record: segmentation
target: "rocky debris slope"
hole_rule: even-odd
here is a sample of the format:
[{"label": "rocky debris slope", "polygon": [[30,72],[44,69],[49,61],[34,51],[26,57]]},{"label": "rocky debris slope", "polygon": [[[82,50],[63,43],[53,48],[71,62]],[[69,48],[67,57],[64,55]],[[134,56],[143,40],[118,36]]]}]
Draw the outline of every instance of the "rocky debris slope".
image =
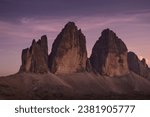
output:
[{"label": "rocky debris slope", "polygon": [[131,73],[126,75],[112,78],[110,77],[105,76],[97,75],[93,73],[81,72],[83,73],[78,73],[55,75],[50,73],[44,74],[25,73],[21,73],[10,76],[4,77],[0,77],[0,99],[52,99],[150,99],[150,81],[136,74],[131,72]]},{"label": "rocky debris slope", "polygon": [[72,73],[77,72],[81,72],[86,70],[87,53],[86,46],[86,40],[84,35],[81,31],[81,28],[79,31],[77,27],[74,22],[70,22],[66,24],[64,28],[57,37],[54,42],[52,46],[52,48],[51,52],[49,56],[49,67],[51,72],[57,74]]},{"label": "rocky debris slope", "polygon": [[127,60],[127,51],[128,51],[126,46],[122,40],[117,37],[115,33],[111,30],[109,29],[105,29],[102,33],[101,37],[99,39],[95,44],[92,50],[92,54],[91,55],[90,60],[93,70],[101,74],[102,75],[106,75],[111,77],[115,76],[119,76],[127,74],[129,72]]},{"label": "rocky debris slope", "polygon": [[128,52],[128,65],[130,70],[143,77],[147,78],[149,75],[149,69],[147,63],[146,65],[146,60],[144,58],[141,60],[139,60],[138,56],[133,52]]},{"label": "rocky debris slope", "polygon": [[40,73],[44,74],[42,73],[47,73],[49,71],[48,66],[48,49],[47,38],[45,35],[41,37],[41,39],[36,42],[34,39],[32,42],[32,44],[30,48],[27,48],[22,51],[22,64],[20,68],[20,71],[18,72],[27,72]]}]

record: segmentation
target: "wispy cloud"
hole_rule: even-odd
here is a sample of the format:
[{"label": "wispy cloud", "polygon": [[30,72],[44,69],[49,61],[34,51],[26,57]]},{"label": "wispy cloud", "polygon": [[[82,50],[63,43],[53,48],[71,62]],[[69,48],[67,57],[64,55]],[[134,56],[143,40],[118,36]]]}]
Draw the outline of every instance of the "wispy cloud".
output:
[{"label": "wispy cloud", "polygon": [[97,29],[97,28],[109,26],[115,24],[130,24],[130,23],[138,25],[142,25],[146,24],[148,26],[150,25],[149,22],[150,16],[150,12],[145,11],[146,12],[142,11],[144,12],[141,12],[133,14],[120,14],[113,16],[108,16],[106,17],[97,15],[92,17],[91,16],[81,17],[73,17],[61,18],[47,17],[43,17],[38,19],[33,17],[33,18],[24,17],[19,19],[17,23],[8,22],[2,21],[0,21],[0,35],[9,35],[12,37],[16,37],[14,36],[28,38],[32,38],[32,36],[37,34],[41,35],[44,33],[58,33],[65,23],[66,23],[71,20],[76,22],[84,31],[88,31],[93,29]]}]

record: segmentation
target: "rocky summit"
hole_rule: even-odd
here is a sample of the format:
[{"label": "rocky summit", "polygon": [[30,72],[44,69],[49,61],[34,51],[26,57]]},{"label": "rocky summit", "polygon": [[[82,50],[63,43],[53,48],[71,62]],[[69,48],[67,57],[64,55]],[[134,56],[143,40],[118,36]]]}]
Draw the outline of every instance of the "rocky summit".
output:
[{"label": "rocky summit", "polygon": [[127,51],[128,51],[126,46],[122,40],[117,37],[115,33],[111,30],[109,29],[105,29],[102,33],[100,38],[99,39],[95,44],[92,50],[92,53],[90,59],[91,64],[94,71],[100,73],[102,75],[110,76],[111,77],[115,76],[119,76],[127,74],[129,72],[127,60]]},{"label": "rocky summit", "polygon": [[62,99],[100,99],[150,99],[150,69],[146,63],[146,59],[139,60],[136,54],[132,52],[128,52],[127,48],[123,41],[110,29],[105,29],[93,47],[91,56],[87,59],[86,39],[82,32],[73,22],[68,22],[56,38],[52,46],[51,54],[48,57],[48,53],[47,36],[42,36],[40,40],[37,41],[33,40],[31,47],[27,48],[22,51],[22,64],[19,73],[12,75],[4,77],[0,77],[0,99]]},{"label": "rocky summit", "polygon": [[20,71],[18,72],[26,72],[39,73],[44,74],[42,73],[47,73],[49,71],[48,66],[48,49],[47,38],[45,35],[41,37],[41,39],[36,42],[34,39],[32,42],[32,44],[30,48],[23,49],[22,54],[22,64],[20,68]]},{"label": "rocky summit", "polygon": [[65,26],[55,40],[52,46],[52,48],[51,52],[49,56],[49,68],[52,73],[59,74],[72,73],[77,72],[81,72],[86,70],[87,53],[86,46],[86,40],[84,35],[81,30],[80,28],[78,31],[78,29],[74,22],[70,22],[65,25]]},{"label": "rocky summit", "polygon": [[128,52],[128,61],[129,69],[139,75],[146,78],[149,76],[149,69],[147,63],[146,65],[146,60],[144,58],[141,60],[139,59],[137,55],[133,52]]}]

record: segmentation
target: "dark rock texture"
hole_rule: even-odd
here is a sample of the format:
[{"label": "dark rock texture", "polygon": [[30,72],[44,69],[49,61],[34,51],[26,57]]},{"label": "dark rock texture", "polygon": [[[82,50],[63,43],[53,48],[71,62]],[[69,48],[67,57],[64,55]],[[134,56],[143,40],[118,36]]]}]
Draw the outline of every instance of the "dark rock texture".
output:
[{"label": "dark rock texture", "polygon": [[99,39],[94,46],[92,50],[92,54],[91,55],[90,60],[93,70],[101,74],[101,75],[105,75],[113,77],[114,76],[119,76],[127,74],[129,70],[128,71],[127,55],[127,51],[128,51],[126,46],[122,40],[117,37],[115,33],[111,30],[109,29],[105,29],[102,33],[101,37]]},{"label": "dark rock texture", "polygon": [[85,37],[81,31],[82,30],[78,30],[77,26],[72,22],[70,22],[66,24],[64,28],[61,32],[57,37],[54,42],[52,46],[52,48],[51,52],[49,56],[49,67],[51,72],[57,74],[69,73],[80,72],[86,70],[87,53],[86,46],[86,41]]},{"label": "dark rock texture", "polygon": [[148,68],[148,66],[144,57],[141,61],[142,65],[147,68]]},{"label": "dark rock texture", "polygon": [[48,49],[47,38],[45,35],[41,37],[41,39],[36,42],[34,39],[32,42],[32,44],[30,48],[27,48],[22,51],[22,64],[20,68],[20,72],[25,72],[40,73],[47,73],[49,71],[48,66]]},{"label": "dark rock texture", "polygon": [[148,74],[149,70],[147,63],[146,65],[146,60],[144,58],[140,61],[138,57],[135,53],[131,52],[128,52],[128,63],[129,69],[137,74],[146,78],[148,77],[149,73]]}]

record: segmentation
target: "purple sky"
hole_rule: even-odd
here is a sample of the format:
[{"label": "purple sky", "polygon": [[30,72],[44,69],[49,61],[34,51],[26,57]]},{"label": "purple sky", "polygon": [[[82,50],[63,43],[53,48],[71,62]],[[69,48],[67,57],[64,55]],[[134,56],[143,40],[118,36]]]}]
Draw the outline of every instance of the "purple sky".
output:
[{"label": "purple sky", "polygon": [[0,0],[0,75],[8,75],[14,73],[18,71],[21,64],[21,53],[22,49],[30,46],[33,38],[38,39],[42,36],[46,34],[48,36],[49,48],[50,53],[52,43],[58,34],[64,26],[68,21],[74,21],[79,28],[81,28],[86,37],[87,41],[88,56],[90,56],[91,50],[93,46],[96,41],[100,36],[103,29],[108,28],[112,29],[126,44],[129,50],[130,51],[134,51],[140,58],[145,57],[150,66],[150,52],[149,54],[150,46],[150,0],[88,0],[29,0]]}]

